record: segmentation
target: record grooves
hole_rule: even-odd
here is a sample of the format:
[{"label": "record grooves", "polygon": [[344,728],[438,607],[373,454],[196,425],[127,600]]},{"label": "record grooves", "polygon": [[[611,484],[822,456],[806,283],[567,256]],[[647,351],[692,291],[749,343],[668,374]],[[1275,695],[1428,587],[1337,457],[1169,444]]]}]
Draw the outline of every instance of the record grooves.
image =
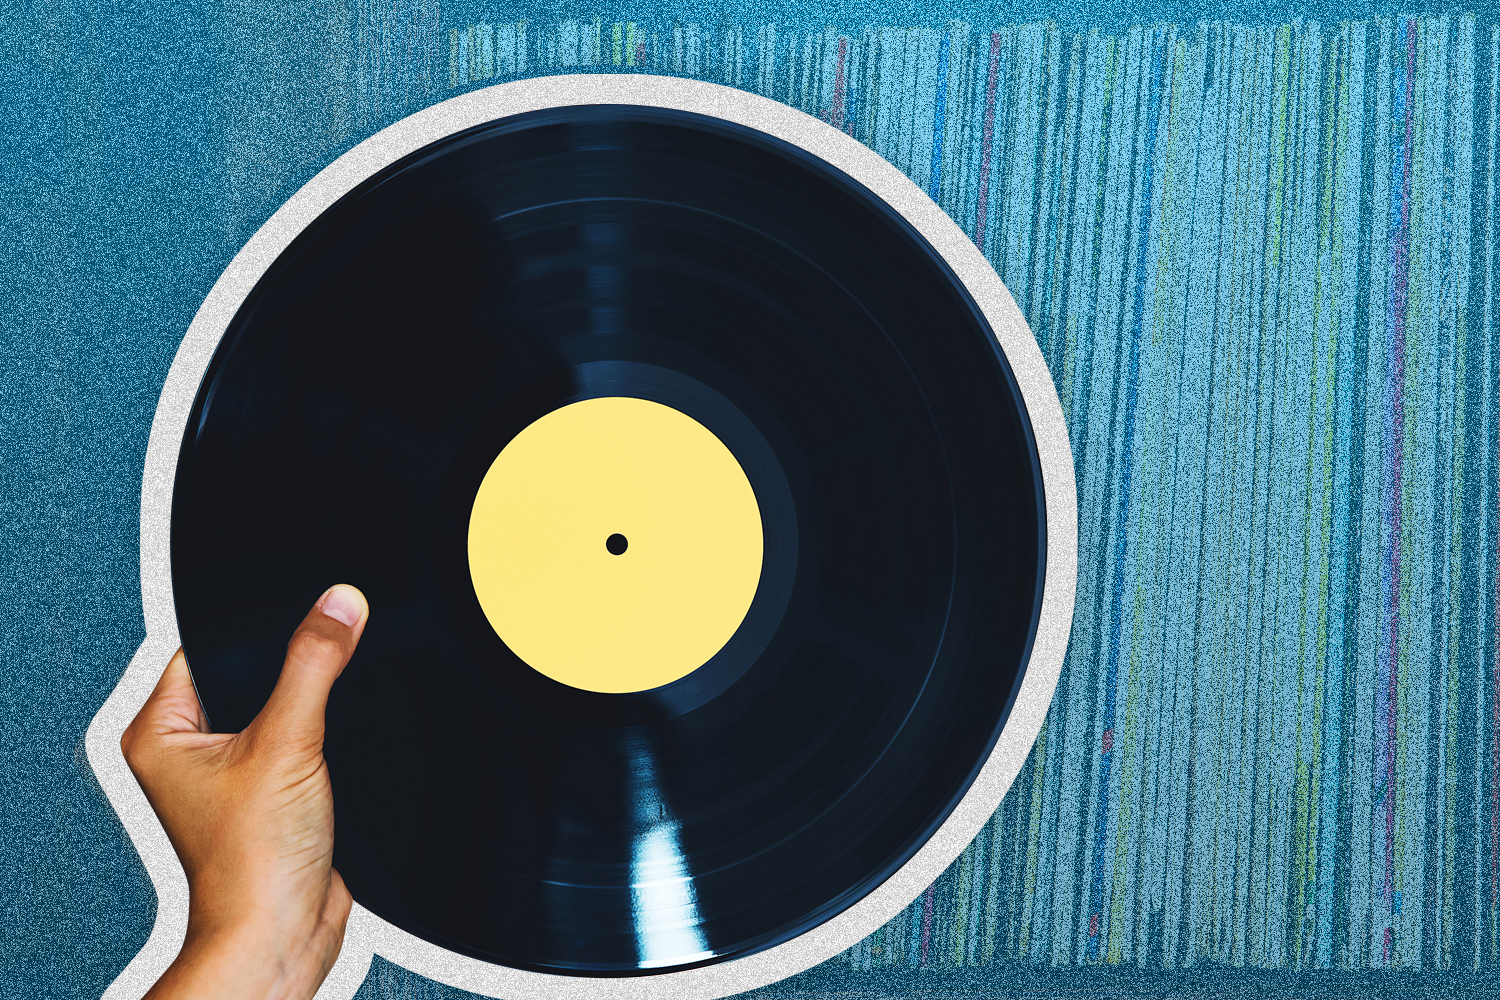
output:
[{"label": "record grooves", "polygon": [[[243,728],[270,693],[289,631],[323,587],[341,579],[363,588],[372,620],[330,703],[327,753],[336,801],[336,865],[357,901],[388,921],[452,950],[519,969],[597,976],[637,976],[719,962],[777,945],[839,913],[895,872],[947,817],[993,748],[1025,669],[1039,614],[1047,542],[1039,461],[1019,389],[979,310],[943,261],[892,208],[816,157],[762,133],[688,112],[602,104],[520,114],[443,140],[385,169],[328,209],[269,268],[227,329],[196,398],[179,460],[172,511],[172,576],[180,631],[203,706],[218,731]],[[659,404],[722,444],[754,492],[755,524],[705,501],[677,520],[708,543],[754,529],[758,573],[723,647],[676,681],[610,694],[558,682],[514,653],[476,592],[472,542],[477,491],[506,446],[567,407],[620,398]],[[640,528],[590,521],[580,559],[604,574],[644,565],[677,539],[648,522]],[[583,635],[613,609],[583,600],[555,610]],[[649,498],[660,483],[621,483]]]}]

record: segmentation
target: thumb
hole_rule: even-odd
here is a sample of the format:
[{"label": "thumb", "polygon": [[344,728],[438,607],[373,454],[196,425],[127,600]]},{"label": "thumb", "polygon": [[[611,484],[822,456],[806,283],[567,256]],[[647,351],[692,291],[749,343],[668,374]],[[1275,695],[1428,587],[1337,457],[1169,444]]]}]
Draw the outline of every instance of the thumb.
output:
[{"label": "thumb", "polygon": [[324,730],[324,716],[329,690],[353,654],[368,617],[368,605],[362,593],[352,586],[340,584],[327,591],[316,603],[293,634],[278,682],[264,708],[251,726],[255,729],[312,746],[321,746]]}]

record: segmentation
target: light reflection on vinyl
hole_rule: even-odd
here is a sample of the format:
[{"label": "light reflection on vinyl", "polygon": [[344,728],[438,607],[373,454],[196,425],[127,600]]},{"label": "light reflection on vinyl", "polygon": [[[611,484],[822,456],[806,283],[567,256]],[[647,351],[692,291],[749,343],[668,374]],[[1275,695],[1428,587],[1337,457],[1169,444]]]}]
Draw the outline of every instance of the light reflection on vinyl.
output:
[{"label": "light reflection on vinyl", "polygon": [[635,830],[630,873],[638,968],[649,969],[700,961],[713,956],[702,933],[693,880],[681,848],[678,823],[658,791],[654,776],[654,761],[644,751],[633,758],[631,779],[637,797]]}]

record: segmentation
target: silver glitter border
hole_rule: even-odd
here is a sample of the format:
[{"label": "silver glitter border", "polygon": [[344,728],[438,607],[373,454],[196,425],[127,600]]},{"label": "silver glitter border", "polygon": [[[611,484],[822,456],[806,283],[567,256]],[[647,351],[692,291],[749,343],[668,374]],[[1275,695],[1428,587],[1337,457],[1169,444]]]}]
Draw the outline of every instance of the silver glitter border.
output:
[{"label": "silver glitter border", "polygon": [[459,955],[399,929],[355,904],[340,957],[317,995],[319,1000],[350,999],[364,981],[374,954],[430,979],[477,994],[521,1000],[616,998],[635,1000],[712,1000],[761,987],[818,965],[863,939],[898,914],[952,863],[994,812],[1027,758],[1052,699],[1071,629],[1077,570],[1076,486],[1068,432],[1050,373],[1022,314],[991,266],[957,225],[914,183],[874,151],[812,116],[764,97],[717,84],[662,76],[591,74],[533,78],[469,92],[418,112],[366,139],[330,164],[281,206],[232,260],[197,312],[168,372],[151,428],[141,494],[141,586],[147,637],[86,731],[86,756],[143,861],[158,897],[156,920],[146,943],[104,994],[106,1000],[138,1000],[178,954],[186,930],[188,894],[184,872],[164,832],[125,763],[118,742],[180,643],[173,605],[169,560],[170,507],[177,454],[193,399],[215,348],[245,296],[293,238],[339,198],[371,175],[409,153],[459,131],[507,116],[547,108],[596,104],[634,104],[700,113],[760,130],[823,158],[889,203],[939,252],[965,285],[992,328],[1021,388],[1040,454],[1047,518],[1047,564],[1038,632],[1015,705],[991,756],[948,819],[901,869],[860,901],[816,928],[766,951],[702,968],[630,978],[589,978],[518,970]]}]

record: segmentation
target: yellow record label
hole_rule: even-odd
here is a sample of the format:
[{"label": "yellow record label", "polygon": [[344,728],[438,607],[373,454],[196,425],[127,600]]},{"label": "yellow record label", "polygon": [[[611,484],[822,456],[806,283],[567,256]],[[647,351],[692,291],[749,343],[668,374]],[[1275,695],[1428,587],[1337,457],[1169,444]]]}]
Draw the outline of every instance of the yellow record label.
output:
[{"label": "yellow record label", "polygon": [[495,458],[476,495],[469,522],[468,553],[472,583],[487,619],[506,645],[535,670],[572,687],[609,694],[647,690],[675,681],[701,666],[726,644],[745,617],[758,587],[764,551],[761,511],[745,473],[729,449],[702,424],[670,406],[632,397],[602,397],[577,402],[550,412],[521,431]]}]

